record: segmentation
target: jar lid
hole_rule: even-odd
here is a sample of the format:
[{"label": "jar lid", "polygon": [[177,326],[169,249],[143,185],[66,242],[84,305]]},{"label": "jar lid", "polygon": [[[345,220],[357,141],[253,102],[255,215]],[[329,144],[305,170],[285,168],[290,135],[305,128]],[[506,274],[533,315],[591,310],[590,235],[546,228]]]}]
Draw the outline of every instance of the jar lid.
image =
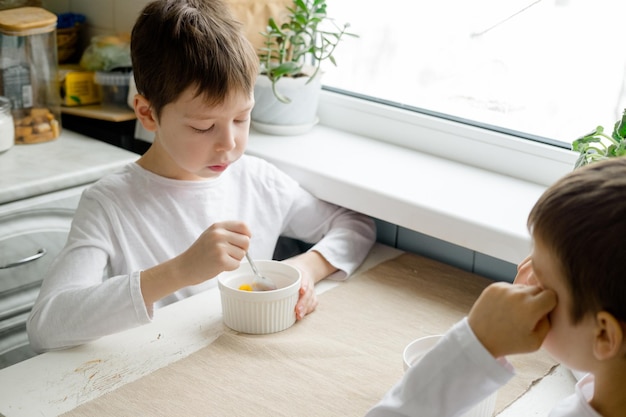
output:
[{"label": "jar lid", "polygon": [[0,11],[0,32],[6,35],[23,36],[51,32],[56,28],[57,16],[54,14],[42,8],[36,7],[23,7]]}]

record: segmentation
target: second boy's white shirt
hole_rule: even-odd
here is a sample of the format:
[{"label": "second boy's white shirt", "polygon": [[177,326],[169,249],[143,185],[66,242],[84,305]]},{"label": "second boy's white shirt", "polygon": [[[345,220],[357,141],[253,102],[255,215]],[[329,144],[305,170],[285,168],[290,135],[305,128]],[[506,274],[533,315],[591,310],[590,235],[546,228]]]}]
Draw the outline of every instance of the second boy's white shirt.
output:
[{"label": "second boy's white shirt", "polygon": [[[512,365],[503,358],[496,359],[481,345],[465,318],[453,326],[436,346],[425,355],[419,363],[408,369],[404,376],[393,388],[389,390],[382,400],[367,413],[366,417],[455,417],[460,416],[474,405],[491,394],[509,381],[514,375]],[[593,391],[593,375],[586,375],[577,384],[575,393],[558,403],[547,417],[601,417],[589,404]]]},{"label": "second boy's white shirt", "polygon": [[[154,174],[133,163],[120,172],[103,178],[84,192],[74,217],[67,243],[44,280],[39,297],[29,317],[28,328],[31,345],[36,351],[56,349],[82,344],[96,338],[147,323],[152,319],[152,312],[146,309],[140,289],[140,272],[174,257],[186,250],[204,230],[217,221],[238,220],[246,222],[252,234],[249,252],[256,259],[271,259],[279,235],[317,243],[314,248],[340,271],[331,277],[339,280],[351,274],[366,257],[375,240],[375,227],[373,221],[365,216],[319,200],[303,189],[292,179],[272,165],[258,158],[245,155],[217,178],[203,181],[184,181],[168,179]],[[211,279],[200,285],[184,288],[156,303],[155,309],[216,286],[216,279]]]}]

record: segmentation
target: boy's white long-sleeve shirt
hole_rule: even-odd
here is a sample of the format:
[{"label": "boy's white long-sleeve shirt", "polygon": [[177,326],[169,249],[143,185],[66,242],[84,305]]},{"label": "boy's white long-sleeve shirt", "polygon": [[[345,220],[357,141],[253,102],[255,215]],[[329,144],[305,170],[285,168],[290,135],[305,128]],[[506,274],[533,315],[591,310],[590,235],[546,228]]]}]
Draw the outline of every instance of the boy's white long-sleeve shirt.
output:
[{"label": "boy's white long-sleeve shirt", "polygon": [[[419,363],[408,369],[402,379],[367,413],[366,417],[454,417],[461,416],[476,404],[496,391],[514,376],[512,365],[503,358],[496,359],[487,351],[476,337],[465,318],[453,326],[444,336],[435,347],[426,354]],[[590,406],[589,401],[592,396],[594,383],[592,375],[586,375],[577,383],[575,393],[561,401],[550,413],[548,417],[602,417]]]},{"label": "boy's white long-sleeve shirt", "polygon": [[[295,181],[272,165],[258,158],[244,155],[218,178],[201,181],[183,181],[164,178],[131,163],[120,172],[103,178],[83,193],[74,217],[66,245],[45,277],[37,300],[28,319],[27,328],[32,348],[39,352],[78,345],[100,337],[150,322],[153,314],[146,308],[140,289],[140,272],[175,257],[184,251],[210,226],[218,221],[233,220],[244,221],[252,232],[249,254],[258,259],[271,259],[279,236],[285,236],[316,244],[312,248],[320,253],[339,270],[332,279],[345,279],[363,262],[375,240],[374,222],[366,216],[319,200],[303,189]],[[184,288],[155,303],[153,310],[216,286],[216,279],[210,279],[202,284]]]}]

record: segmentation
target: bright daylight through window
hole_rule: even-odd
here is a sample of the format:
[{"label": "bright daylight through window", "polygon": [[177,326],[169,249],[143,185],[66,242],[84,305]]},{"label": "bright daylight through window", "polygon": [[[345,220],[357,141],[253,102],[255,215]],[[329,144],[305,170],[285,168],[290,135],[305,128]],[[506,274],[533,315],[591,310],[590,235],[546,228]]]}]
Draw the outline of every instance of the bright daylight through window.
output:
[{"label": "bright daylight through window", "polygon": [[382,2],[367,0],[328,0],[328,15],[339,24],[350,22],[350,31],[360,36],[341,42],[335,53],[338,67],[327,67],[322,83],[328,87],[410,108],[420,109],[481,126],[490,126],[525,137],[568,146],[573,140],[600,125],[611,126],[621,115],[626,103],[626,58],[623,20],[626,4],[621,0],[389,0]]}]

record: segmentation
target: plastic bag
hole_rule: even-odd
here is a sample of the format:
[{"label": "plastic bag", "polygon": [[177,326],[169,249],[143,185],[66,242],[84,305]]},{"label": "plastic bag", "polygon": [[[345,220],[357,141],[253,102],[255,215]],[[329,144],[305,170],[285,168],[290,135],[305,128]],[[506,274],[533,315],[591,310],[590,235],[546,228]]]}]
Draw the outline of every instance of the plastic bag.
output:
[{"label": "plastic bag", "polygon": [[91,71],[109,71],[120,68],[129,68],[132,66],[130,54],[130,44],[128,36],[120,35],[116,36],[99,36],[92,38],[90,45],[84,51],[79,64],[85,69]]}]

